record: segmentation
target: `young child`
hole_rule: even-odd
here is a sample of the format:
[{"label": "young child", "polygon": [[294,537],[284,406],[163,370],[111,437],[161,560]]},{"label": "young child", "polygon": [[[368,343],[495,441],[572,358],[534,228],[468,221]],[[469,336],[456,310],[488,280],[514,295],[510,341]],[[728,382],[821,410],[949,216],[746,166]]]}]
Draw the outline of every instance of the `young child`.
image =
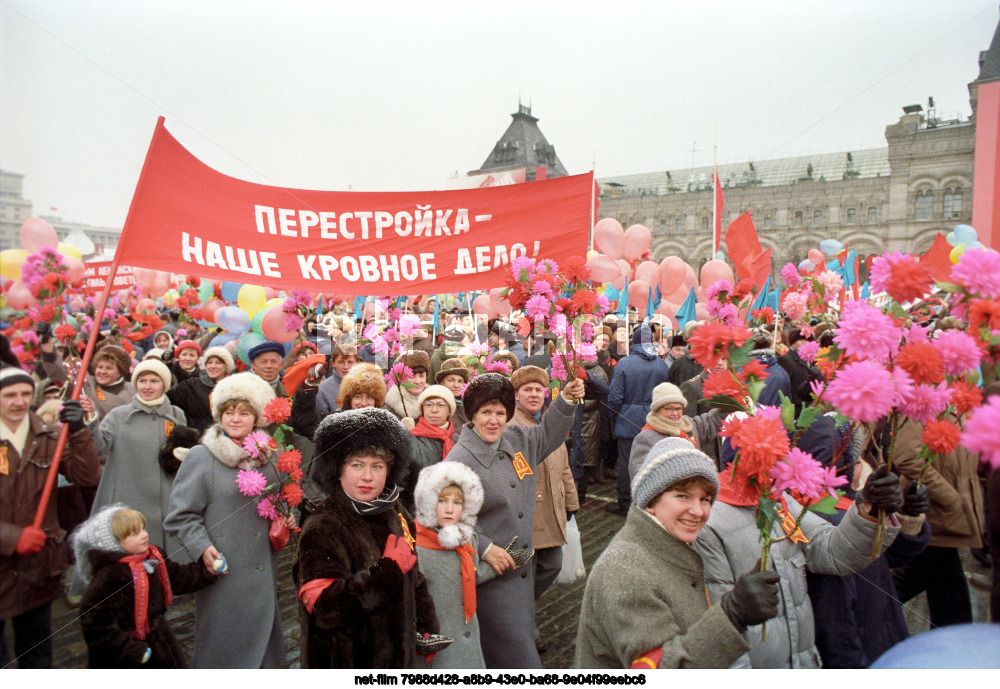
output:
[{"label": "young child", "polygon": [[88,663],[91,668],[185,668],[189,665],[164,614],[174,594],[191,593],[214,581],[216,575],[228,572],[224,559],[216,562],[215,571],[209,572],[201,560],[181,566],[164,557],[155,546],[149,545],[144,514],[116,503],[103,509],[86,522],[75,532],[73,543],[80,575],[87,587],[82,602],[81,626],[88,649]]},{"label": "young child", "polygon": [[479,624],[476,615],[476,585],[495,576],[494,569],[481,559],[474,527],[484,499],[483,487],[479,478],[470,468],[456,462],[442,461],[421,470],[415,490],[416,520],[416,550],[419,564],[434,602],[442,636],[454,639],[453,643],[436,654],[433,660],[433,668],[486,668],[480,644]]}]

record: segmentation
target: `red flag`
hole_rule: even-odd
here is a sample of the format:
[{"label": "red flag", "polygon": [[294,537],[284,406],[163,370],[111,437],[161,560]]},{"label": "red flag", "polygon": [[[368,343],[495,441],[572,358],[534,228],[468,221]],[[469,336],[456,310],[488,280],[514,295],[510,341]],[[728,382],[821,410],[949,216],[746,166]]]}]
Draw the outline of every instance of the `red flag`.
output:
[{"label": "red flag", "polygon": [[547,166],[536,166],[535,181],[541,181],[547,179]]},{"label": "red flag", "polygon": [[924,265],[930,272],[933,278],[938,281],[949,281],[951,272],[952,264],[950,259],[951,247],[943,234],[938,233],[932,245],[925,254],[920,257],[920,263]]},{"label": "red flag", "polygon": [[717,168],[714,173],[714,214],[713,249],[713,259],[715,253],[719,251],[722,238],[722,219],[724,204],[724,194],[719,179]]},{"label": "red flag", "polygon": [[764,285],[772,270],[772,256],[771,249],[767,248],[752,258],[749,263],[749,271],[750,269],[749,279],[760,288]]},{"label": "red flag", "polygon": [[755,258],[763,252],[758,235],[749,212],[739,216],[727,227],[725,237],[729,258],[733,264],[738,280],[749,279],[753,273],[751,266]]}]

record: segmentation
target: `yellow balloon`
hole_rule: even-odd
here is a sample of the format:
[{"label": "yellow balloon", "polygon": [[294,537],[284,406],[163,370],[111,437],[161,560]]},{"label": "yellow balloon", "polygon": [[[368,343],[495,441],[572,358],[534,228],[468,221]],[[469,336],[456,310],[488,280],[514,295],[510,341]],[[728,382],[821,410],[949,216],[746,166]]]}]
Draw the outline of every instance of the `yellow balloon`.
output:
[{"label": "yellow balloon", "polygon": [[285,302],[285,298],[281,297],[277,297],[270,300],[266,301],[263,307],[264,309],[270,308],[274,306],[281,306]]},{"label": "yellow balloon", "polygon": [[965,251],[967,245],[963,243],[957,245],[951,250],[950,255],[950,259],[953,264],[958,264],[962,255]]},{"label": "yellow balloon", "polygon": [[266,293],[262,286],[246,284],[239,289],[237,302],[239,307],[243,309],[252,318],[254,314],[262,308],[266,301]]},{"label": "yellow balloon", "polygon": [[57,247],[57,251],[64,256],[71,257],[82,260],[82,254],[79,248],[71,244],[63,243],[59,243]]},{"label": "yellow balloon", "polygon": [[175,291],[171,291],[166,293],[163,297],[164,303],[168,306],[172,306],[177,298],[178,296]]},{"label": "yellow balloon", "polygon": [[600,254],[600,252],[593,249],[587,251],[587,259]]},{"label": "yellow balloon", "polygon": [[21,280],[21,265],[30,253],[23,249],[7,249],[0,252],[0,275],[11,280]]}]

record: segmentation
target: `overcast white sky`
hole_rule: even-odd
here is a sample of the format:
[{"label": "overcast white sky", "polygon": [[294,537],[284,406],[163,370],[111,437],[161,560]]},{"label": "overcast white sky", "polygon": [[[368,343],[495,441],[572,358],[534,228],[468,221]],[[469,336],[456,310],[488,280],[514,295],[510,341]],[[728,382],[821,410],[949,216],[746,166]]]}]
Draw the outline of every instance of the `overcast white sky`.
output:
[{"label": "overcast white sky", "polygon": [[117,227],[123,224],[157,116],[164,114],[169,131],[206,164],[233,177],[279,186],[331,190],[405,190],[444,188],[449,176],[478,168],[508,125],[520,99],[531,104],[540,126],[571,175],[595,169],[598,177],[688,167],[710,164],[715,143],[719,163],[885,146],[884,127],[898,120],[903,105],[935,99],[940,114],[970,115],[967,84],[978,76],[978,52],[987,48],[1000,16],[997,0],[901,0],[633,2],[313,2],[1,0],[2,56],[0,79],[0,168],[25,175],[25,194],[38,216],[54,205],[63,219]]}]

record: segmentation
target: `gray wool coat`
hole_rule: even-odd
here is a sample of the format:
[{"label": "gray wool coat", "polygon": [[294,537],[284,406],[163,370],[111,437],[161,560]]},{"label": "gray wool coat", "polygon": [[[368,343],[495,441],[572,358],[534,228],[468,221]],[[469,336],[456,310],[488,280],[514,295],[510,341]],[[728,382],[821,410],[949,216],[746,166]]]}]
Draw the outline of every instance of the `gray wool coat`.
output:
[{"label": "gray wool coat", "polygon": [[[535,467],[563,443],[572,427],[575,408],[560,397],[552,403],[539,426],[529,428],[508,423],[495,451],[470,426],[466,426],[446,460],[461,462],[475,471],[482,481],[485,494],[484,504],[478,515],[479,555],[483,555],[491,543],[503,549],[514,535],[518,537],[517,548],[532,545],[536,484]],[[485,661],[488,668],[542,668],[534,643],[534,585],[530,567],[522,567],[477,586],[477,606]],[[519,451],[532,472],[519,478],[513,464],[514,456]]]},{"label": "gray wool coat", "polygon": [[[716,408],[707,413],[693,417],[685,417],[691,422],[697,446],[710,457],[714,456],[704,448],[717,447],[718,433],[722,426],[723,416]],[[629,475],[630,481],[635,477],[645,460],[650,449],[658,442],[667,436],[649,427],[645,427],[633,440],[629,462]]]},{"label": "gray wool coat", "polygon": [[640,657],[659,658],[654,668],[725,668],[749,649],[749,645],[719,606],[709,607],[702,558],[695,549],[675,538],[640,508],[631,505],[623,527],[600,556],[589,574],[581,608],[574,666],[580,668],[629,668]]},{"label": "gray wool coat", "polygon": [[200,559],[203,552],[212,545],[227,559],[229,573],[196,594],[195,642],[192,667],[201,669],[218,668],[274,668],[283,662],[285,653],[277,594],[278,554],[271,548],[268,533],[271,523],[256,512],[257,498],[244,496],[237,489],[237,462],[244,454],[215,424],[208,429],[200,444],[187,454],[176,477],[170,510],[163,527],[185,546],[191,559]]},{"label": "gray wool coat", "polygon": [[[807,591],[806,570],[816,573],[842,576],[862,571],[870,564],[877,524],[862,517],[853,504],[837,527],[810,512],[803,517],[800,527],[809,543],[801,544],[786,540],[772,544],[770,552],[772,568],[780,574],[778,616],[766,622],[766,641],[762,639],[762,625],[748,627],[747,634],[751,647],[748,655],[740,658],[735,665],[739,667],[768,668],[815,668],[820,666],[820,657],[816,648],[813,612]],[[716,501],[706,524],[694,545],[704,560],[709,593],[713,604],[717,604],[722,595],[733,588],[737,579],[754,567],[762,553],[755,521],[755,506],[735,506]],[[797,519],[803,508],[792,498],[785,494],[789,511]],[[899,530],[899,526],[888,526],[884,547],[892,543]],[[774,524],[771,536],[778,538],[784,535],[779,525]]]},{"label": "gray wool coat", "polygon": [[179,563],[189,562],[179,542],[165,536],[163,522],[169,508],[174,478],[164,473],[159,464],[159,451],[173,425],[186,425],[185,412],[166,401],[156,407],[149,407],[134,398],[129,404],[112,408],[101,422],[97,433],[92,433],[99,453],[107,457],[90,516],[96,515],[103,508],[119,502],[142,513],[146,518],[146,527],[150,543],[156,545],[164,555]]},{"label": "gray wool coat", "polygon": [[[434,670],[443,669],[484,669],[486,665],[481,647],[480,627],[477,615],[473,615],[470,621],[466,623],[463,605],[461,571],[461,556],[454,550],[436,550],[417,546],[416,550],[420,568],[427,582],[428,589],[434,602],[441,634],[455,640],[452,644],[437,654],[429,667]],[[476,583],[480,584],[496,576],[494,569],[484,561],[479,559],[477,537],[473,534],[470,544],[474,550],[473,561],[476,566]]]}]

